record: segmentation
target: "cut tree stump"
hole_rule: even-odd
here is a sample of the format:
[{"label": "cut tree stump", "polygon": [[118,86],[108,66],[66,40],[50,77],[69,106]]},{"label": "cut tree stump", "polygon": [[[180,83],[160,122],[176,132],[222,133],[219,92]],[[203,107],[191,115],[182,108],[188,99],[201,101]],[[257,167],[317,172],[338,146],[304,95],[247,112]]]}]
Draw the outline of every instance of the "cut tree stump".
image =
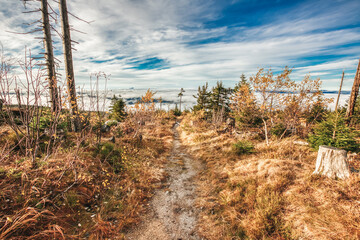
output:
[{"label": "cut tree stump", "polygon": [[344,179],[350,177],[350,172],[348,164],[346,159],[347,157],[347,151],[333,147],[327,146],[320,146],[319,149],[316,162],[316,168],[313,174],[318,174],[326,176],[330,178],[335,178]]}]

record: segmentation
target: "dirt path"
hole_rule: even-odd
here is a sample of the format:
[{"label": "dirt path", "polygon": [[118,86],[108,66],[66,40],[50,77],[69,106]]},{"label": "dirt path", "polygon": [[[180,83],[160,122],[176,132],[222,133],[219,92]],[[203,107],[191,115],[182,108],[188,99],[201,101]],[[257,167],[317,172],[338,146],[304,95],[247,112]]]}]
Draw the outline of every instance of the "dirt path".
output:
[{"label": "dirt path", "polygon": [[198,212],[195,206],[196,190],[196,185],[194,181],[194,177],[201,168],[201,164],[197,161],[193,160],[186,152],[179,139],[179,134],[177,130],[178,124],[173,127],[174,135],[174,140],[172,152],[167,165],[166,170],[168,174],[168,181],[162,189],[157,190],[149,206],[149,213],[143,217],[143,223],[127,234],[126,239],[133,240],[175,240],[200,239],[197,235],[195,230]]}]

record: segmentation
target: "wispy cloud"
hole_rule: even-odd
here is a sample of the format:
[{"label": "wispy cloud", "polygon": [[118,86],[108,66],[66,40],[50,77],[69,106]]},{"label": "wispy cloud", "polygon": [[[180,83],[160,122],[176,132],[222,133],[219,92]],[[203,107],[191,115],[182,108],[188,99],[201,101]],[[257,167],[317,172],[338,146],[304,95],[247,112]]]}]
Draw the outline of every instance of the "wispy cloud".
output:
[{"label": "wispy cloud", "polygon": [[[359,1],[301,1],[292,3],[275,0],[270,6],[269,1],[258,1],[258,5],[246,0],[227,2],[218,1],[190,0],[177,1],[165,0],[111,0],[100,2],[96,0],[69,0],[69,9],[79,17],[93,22],[89,24],[71,18],[73,26],[87,34],[72,32],[73,39],[80,42],[74,55],[76,75],[78,84],[87,84],[90,72],[103,71],[111,75],[110,85],[116,88],[132,87],[195,87],[207,81],[213,83],[218,80],[222,80],[228,85],[235,84],[242,72],[249,76],[262,67],[271,67],[277,71],[287,65],[294,68],[293,79],[300,79],[306,74],[310,73],[328,83],[325,87],[333,90],[338,85],[331,79],[336,79],[344,68],[350,78],[355,73],[360,47],[360,17],[357,12],[360,7]],[[25,28],[20,24],[36,18],[36,14],[21,14],[22,4],[16,1],[9,1],[0,7],[0,29],[21,31]],[[33,48],[40,44],[32,36],[16,35],[1,31],[0,38],[6,51],[16,55],[26,44]],[[61,49],[60,41],[55,39],[55,47]]]}]

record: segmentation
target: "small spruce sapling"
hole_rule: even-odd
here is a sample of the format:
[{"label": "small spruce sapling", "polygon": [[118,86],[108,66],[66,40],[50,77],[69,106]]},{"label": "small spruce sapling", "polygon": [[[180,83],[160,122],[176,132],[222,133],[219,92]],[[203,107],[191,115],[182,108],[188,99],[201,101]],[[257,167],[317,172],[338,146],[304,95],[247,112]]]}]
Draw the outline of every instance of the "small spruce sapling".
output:
[{"label": "small spruce sapling", "polygon": [[[334,113],[329,113],[326,119],[319,123],[315,125],[313,134],[310,134],[308,140],[311,146],[312,147],[317,150],[320,145],[325,145],[339,148],[350,151],[359,151],[359,144],[356,140],[356,134],[351,128],[346,125],[345,118],[343,114],[339,115],[337,119]],[[336,133],[333,139],[333,133],[336,125]]]},{"label": "small spruce sapling", "polygon": [[126,111],[125,109],[126,105],[122,97],[119,94],[119,97],[116,97],[115,94],[111,100],[110,113],[110,118],[120,122],[124,120],[127,115]]},{"label": "small spruce sapling", "polygon": [[175,105],[174,114],[176,116],[181,116],[182,113],[179,109],[177,105],[178,104]]}]

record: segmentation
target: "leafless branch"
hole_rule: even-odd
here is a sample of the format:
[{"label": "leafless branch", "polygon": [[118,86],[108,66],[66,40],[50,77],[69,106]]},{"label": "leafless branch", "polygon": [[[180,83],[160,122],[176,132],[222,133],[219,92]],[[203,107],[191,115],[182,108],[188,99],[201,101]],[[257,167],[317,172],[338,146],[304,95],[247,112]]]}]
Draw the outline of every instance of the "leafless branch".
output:
[{"label": "leafless branch", "polygon": [[88,34],[86,33],[73,28],[71,28],[71,32],[72,31],[78,32],[84,34]]},{"label": "leafless branch", "polygon": [[23,13],[30,13],[39,12],[42,10],[40,9],[35,9],[37,10],[33,10],[22,12]]}]

